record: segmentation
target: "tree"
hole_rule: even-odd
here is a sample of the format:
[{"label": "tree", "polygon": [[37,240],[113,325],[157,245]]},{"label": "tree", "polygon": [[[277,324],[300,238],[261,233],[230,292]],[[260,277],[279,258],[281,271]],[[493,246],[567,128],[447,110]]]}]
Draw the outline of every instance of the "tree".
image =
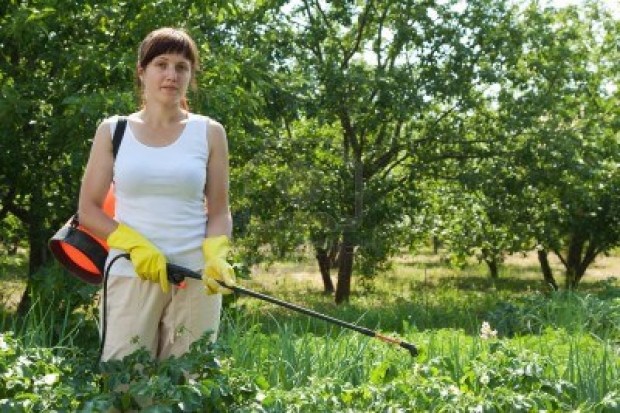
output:
[{"label": "tree", "polygon": [[543,269],[547,279],[555,284],[546,261],[546,251],[551,251],[559,257],[566,269],[566,288],[577,287],[587,268],[599,254],[604,253],[620,243],[618,168],[620,157],[620,143],[617,138],[619,108],[617,86],[619,81],[617,40],[619,23],[592,4],[587,9],[567,8],[559,11],[549,10],[539,11],[532,6],[525,14],[522,22],[526,40],[519,62],[507,76],[507,86],[500,97],[503,122],[514,130],[514,138],[518,143],[513,154],[516,164],[525,171],[520,186],[529,190],[537,196],[531,198],[530,212]]},{"label": "tree", "polygon": [[[324,2],[307,0],[287,5],[289,9],[274,11],[274,20],[291,28],[280,32],[289,45],[278,64],[278,73],[298,85],[297,79],[304,79],[302,85],[290,94],[297,96],[297,117],[328,126],[339,133],[326,147],[333,147],[338,158],[331,161],[327,182],[339,189],[327,204],[322,197],[307,197],[307,201],[320,200],[305,209],[323,217],[324,222],[336,223],[334,236],[340,243],[336,303],[348,301],[355,258],[359,268],[369,273],[405,243],[403,223],[407,214],[412,215],[417,203],[415,181],[432,169],[427,164],[437,161],[437,152],[442,159],[454,156],[463,139],[450,124],[455,112],[466,111],[477,104],[475,89],[490,73],[476,70],[481,60],[491,64],[501,53],[495,51],[505,43],[506,10],[502,2],[470,2],[464,10],[450,4],[405,2],[352,1]],[[308,171],[324,161],[317,157],[308,161]],[[280,97],[291,89],[279,87]]]},{"label": "tree", "polygon": [[[0,88],[2,95],[0,110],[3,126],[0,136],[2,147],[0,151],[0,191],[2,195],[0,218],[16,217],[26,230],[29,248],[29,274],[33,273],[48,260],[47,241],[53,229],[69,216],[75,205],[80,172],[89,144],[86,137],[92,135],[95,120],[112,105],[120,106],[127,96],[107,88],[120,72],[113,63],[117,57],[110,48],[111,42],[102,43],[102,33],[108,30],[104,13],[94,5],[87,2],[68,5],[60,13],[52,3],[31,7],[24,3],[10,2],[3,7],[0,26],[2,45],[0,56]],[[20,309],[27,307],[27,289]],[[97,83],[86,81],[96,77]]]},{"label": "tree", "polygon": [[559,288],[548,263],[547,252],[554,252],[566,267],[566,287],[575,287],[595,257],[618,244],[617,206],[618,144],[616,135],[618,114],[617,95],[618,71],[616,40],[619,23],[592,6],[586,9],[540,10],[532,4],[519,16],[514,45],[509,59],[493,69],[496,78],[483,98],[486,103],[465,119],[467,132],[474,142],[491,136],[495,154],[468,160],[467,167],[457,172],[460,164],[451,164],[452,178],[459,184],[448,182],[439,200],[444,212],[440,220],[451,247],[460,255],[472,254],[474,250],[492,267],[506,253],[531,250],[536,247],[545,281],[554,288]]}]

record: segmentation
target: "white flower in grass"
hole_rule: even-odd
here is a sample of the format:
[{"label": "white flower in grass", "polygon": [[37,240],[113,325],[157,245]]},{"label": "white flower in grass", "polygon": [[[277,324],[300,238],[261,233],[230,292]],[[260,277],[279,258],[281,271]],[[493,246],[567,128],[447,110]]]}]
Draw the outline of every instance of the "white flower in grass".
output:
[{"label": "white flower in grass", "polygon": [[33,363],[28,357],[24,355],[20,355],[17,360],[19,365],[20,364],[25,366],[29,366],[33,364]]},{"label": "white flower in grass", "polygon": [[460,396],[461,392],[459,388],[455,385],[449,385],[448,387],[440,389],[440,393],[441,397],[456,396]]},{"label": "white flower in grass", "polygon": [[454,395],[455,396],[459,396],[461,393],[460,389],[455,385],[450,385],[448,388],[450,394]]},{"label": "white flower in grass", "polygon": [[490,382],[490,379],[487,373],[486,372],[482,374],[479,379],[480,383],[485,386]]},{"label": "white flower in grass", "polygon": [[0,350],[7,350],[9,348],[8,345],[4,339],[4,335],[2,334],[0,334]]},{"label": "white flower in grass", "polygon": [[480,331],[480,337],[484,340],[497,337],[497,331],[492,329],[491,328],[490,324],[486,321],[485,320],[482,324]]},{"label": "white flower in grass", "polygon": [[620,394],[617,393],[613,391],[605,395],[605,396],[601,402],[602,405],[611,409],[615,409],[615,408],[619,407],[618,399],[619,399]]}]

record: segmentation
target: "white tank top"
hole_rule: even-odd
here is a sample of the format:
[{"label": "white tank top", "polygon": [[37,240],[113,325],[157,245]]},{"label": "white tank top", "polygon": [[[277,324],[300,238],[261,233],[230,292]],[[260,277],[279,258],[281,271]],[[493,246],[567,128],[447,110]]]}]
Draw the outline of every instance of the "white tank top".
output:
[{"label": "white tank top", "polygon": [[[139,142],[128,124],[114,164],[113,175],[116,202],[115,219],[133,228],[149,240],[163,252],[169,262],[187,267],[193,270],[201,270],[204,265],[204,260],[201,247],[206,231],[205,189],[209,148],[207,138],[208,118],[190,113],[186,124],[180,136],[172,143],[163,147],[151,147]],[[110,270],[110,275],[136,276],[133,266],[129,260],[119,258]],[[108,257],[108,263],[117,255],[124,252],[112,249]],[[110,123],[111,135],[113,134],[118,118],[114,117]]]}]

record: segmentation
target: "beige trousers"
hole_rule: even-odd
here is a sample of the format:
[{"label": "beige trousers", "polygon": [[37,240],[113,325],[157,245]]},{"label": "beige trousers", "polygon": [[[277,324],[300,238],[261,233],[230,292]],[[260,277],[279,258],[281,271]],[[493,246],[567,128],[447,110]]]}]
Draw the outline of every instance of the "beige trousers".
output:
[{"label": "beige trousers", "polygon": [[105,305],[106,333],[101,361],[120,359],[141,347],[145,347],[153,357],[162,360],[173,355],[178,357],[188,351],[191,344],[199,338],[207,331],[213,331],[212,340],[215,340],[219,326],[222,299],[221,295],[206,295],[201,280],[186,279],[186,288],[180,289],[171,284],[169,293],[163,293],[158,283],[154,283],[131,277],[111,276],[107,282],[107,300],[101,299],[100,309],[101,321]]}]

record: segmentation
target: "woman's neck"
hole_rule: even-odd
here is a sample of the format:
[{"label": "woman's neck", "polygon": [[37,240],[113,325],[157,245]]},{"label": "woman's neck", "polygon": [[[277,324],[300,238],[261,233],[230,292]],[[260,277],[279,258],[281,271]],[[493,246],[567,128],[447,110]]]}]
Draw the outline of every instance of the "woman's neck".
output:
[{"label": "woman's neck", "polygon": [[164,126],[180,122],[182,120],[187,118],[188,114],[185,110],[178,106],[167,107],[154,105],[147,105],[137,113],[144,123],[155,126]]}]

